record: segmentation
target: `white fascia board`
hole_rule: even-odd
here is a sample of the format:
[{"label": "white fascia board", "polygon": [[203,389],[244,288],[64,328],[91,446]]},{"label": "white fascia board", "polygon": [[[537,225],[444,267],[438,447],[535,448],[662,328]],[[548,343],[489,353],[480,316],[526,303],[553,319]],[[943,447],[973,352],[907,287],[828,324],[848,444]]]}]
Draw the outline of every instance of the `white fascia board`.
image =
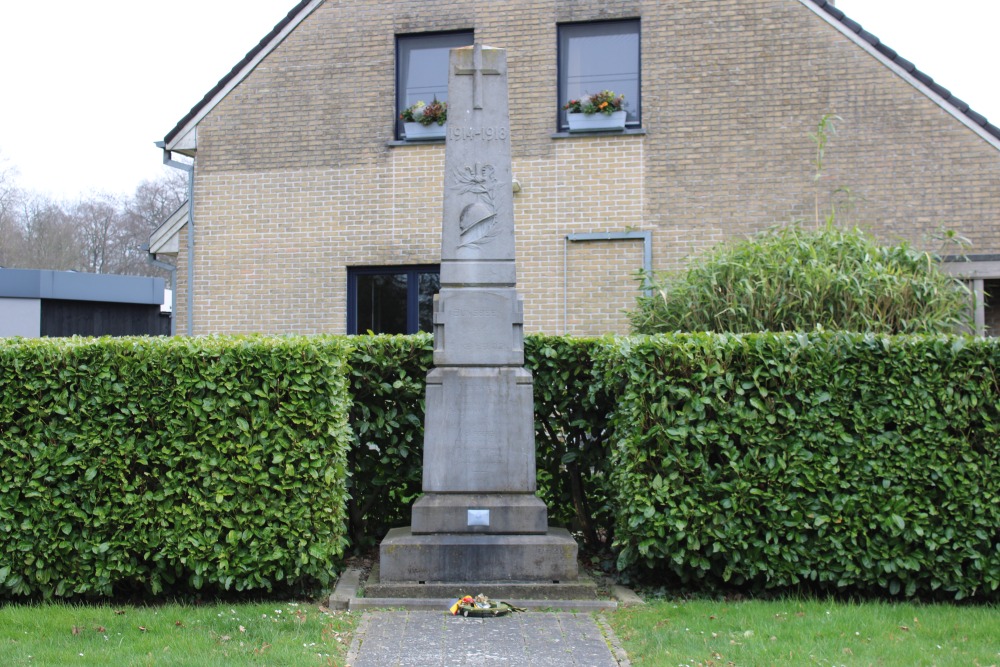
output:
[{"label": "white fascia board", "polygon": [[171,145],[169,149],[193,158],[197,148],[197,124],[179,136]]},{"label": "white fascia board", "polygon": [[149,252],[155,254],[177,254],[179,250],[179,233],[188,222],[189,218],[189,203],[187,201],[172,214],[152,232],[149,238]]},{"label": "white fascia board", "polygon": [[193,141],[195,145],[185,148],[189,151],[196,147],[196,135],[190,136],[202,119],[207,115],[237,86],[252,72],[261,61],[265,58],[306,18],[326,0],[312,0],[302,11],[283,28],[281,32],[277,35],[220,90],[212,98],[208,103],[204,104],[197,114],[188,121],[171,143],[165,146],[165,150],[182,152],[179,144],[185,141],[189,142]]},{"label": "white fascia board", "polygon": [[1000,140],[989,133],[933,90],[921,82],[866,41],[810,0],[798,0],[817,15],[914,87],[924,94],[944,110],[975,132],[996,149],[1000,150]]}]

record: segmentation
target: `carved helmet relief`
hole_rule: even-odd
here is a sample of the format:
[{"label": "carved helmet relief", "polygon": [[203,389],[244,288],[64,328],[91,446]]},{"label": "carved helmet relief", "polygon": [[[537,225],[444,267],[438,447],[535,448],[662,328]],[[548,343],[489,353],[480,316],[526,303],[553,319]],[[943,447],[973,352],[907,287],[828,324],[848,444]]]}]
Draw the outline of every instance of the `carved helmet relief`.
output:
[{"label": "carved helmet relief", "polygon": [[497,216],[496,188],[498,184],[495,174],[495,167],[489,164],[483,165],[477,163],[455,171],[456,184],[452,186],[462,194],[471,194],[475,199],[462,208],[459,220],[460,237],[462,242],[459,247],[477,248],[491,241],[500,232]]}]

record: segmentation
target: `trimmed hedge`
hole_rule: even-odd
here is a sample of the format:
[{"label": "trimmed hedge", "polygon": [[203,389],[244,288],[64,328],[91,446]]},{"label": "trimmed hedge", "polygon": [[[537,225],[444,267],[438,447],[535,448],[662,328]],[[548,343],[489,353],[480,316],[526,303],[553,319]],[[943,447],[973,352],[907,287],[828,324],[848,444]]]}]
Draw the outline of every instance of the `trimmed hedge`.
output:
[{"label": "trimmed hedge", "polygon": [[550,523],[566,526],[579,535],[590,549],[610,549],[614,535],[614,496],[610,466],[610,433],[607,427],[607,418],[614,405],[614,398],[600,385],[593,382],[593,354],[600,340],[534,335],[525,338],[526,367],[533,373],[536,456],[538,493],[548,506]]},{"label": "trimmed hedge", "polygon": [[351,337],[352,349],[350,359],[350,418],[353,429],[353,442],[349,453],[350,485],[349,517],[352,542],[355,547],[370,547],[379,543],[390,527],[410,524],[410,506],[421,492],[425,379],[432,364],[433,340],[430,334],[409,335],[372,335]]},{"label": "trimmed hedge", "polygon": [[0,597],[59,597],[215,590],[265,590],[324,584],[345,549],[346,453],[349,441],[345,361],[349,343],[342,339],[268,338],[119,339],[0,340]]},{"label": "trimmed hedge", "polygon": [[[534,376],[538,485],[553,522],[567,525],[597,550],[615,541],[621,567],[694,589],[738,588],[751,592],[787,588],[867,594],[1000,598],[1000,340],[956,337],[818,334],[695,334],[596,340],[536,335],[525,338],[526,364]],[[421,483],[424,383],[433,355],[430,335],[301,338],[0,340],[0,598],[299,589],[328,581],[351,537],[357,549],[377,544],[390,526],[406,524]]]},{"label": "trimmed hedge", "polygon": [[883,336],[843,334],[755,335],[693,334],[619,340],[607,343],[599,354],[599,376],[619,396],[612,423],[616,433],[612,467],[616,494],[616,543],[620,548],[619,567],[633,566],[693,588],[735,586],[752,591],[801,587],[812,590],[903,595],[997,598],[1000,579],[1000,344],[997,340],[947,336]]}]

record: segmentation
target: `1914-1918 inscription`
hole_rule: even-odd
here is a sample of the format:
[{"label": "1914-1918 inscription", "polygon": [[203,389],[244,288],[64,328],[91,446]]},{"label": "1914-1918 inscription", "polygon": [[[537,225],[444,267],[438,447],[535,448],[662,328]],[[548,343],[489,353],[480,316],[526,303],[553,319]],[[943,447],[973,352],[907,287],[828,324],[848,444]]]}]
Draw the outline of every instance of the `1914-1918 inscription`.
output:
[{"label": "1914-1918 inscription", "polygon": [[457,125],[449,128],[450,138],[457,141],[507,141],[509,138],[509,131],[507,127],[462,127]]}]

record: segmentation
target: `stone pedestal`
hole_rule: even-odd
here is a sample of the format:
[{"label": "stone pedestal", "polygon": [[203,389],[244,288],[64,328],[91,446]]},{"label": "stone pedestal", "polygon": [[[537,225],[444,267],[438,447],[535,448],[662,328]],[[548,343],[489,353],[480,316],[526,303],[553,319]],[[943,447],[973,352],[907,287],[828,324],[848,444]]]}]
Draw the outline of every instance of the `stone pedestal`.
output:
[{"label": "stone pedestal", "polygon": [[455,582],[484,583],[511,582],[539,582],[554,583],[578,579],[577,544],[565,529],[553,528],[541,535],[483,535],[452,533],[429,535],[414,535],[408,527],[390,530],[380,547],[380,582]]},{"label": "stone pedestal", "polygon": [[426,494],[415,502],[412,511],[411,531],[414,535],[443,533],[488,534],[500,535],[507,534],[544,534],[548,532],[547,517],[547,508],[541,500],[532,494],[503,494]]}]

